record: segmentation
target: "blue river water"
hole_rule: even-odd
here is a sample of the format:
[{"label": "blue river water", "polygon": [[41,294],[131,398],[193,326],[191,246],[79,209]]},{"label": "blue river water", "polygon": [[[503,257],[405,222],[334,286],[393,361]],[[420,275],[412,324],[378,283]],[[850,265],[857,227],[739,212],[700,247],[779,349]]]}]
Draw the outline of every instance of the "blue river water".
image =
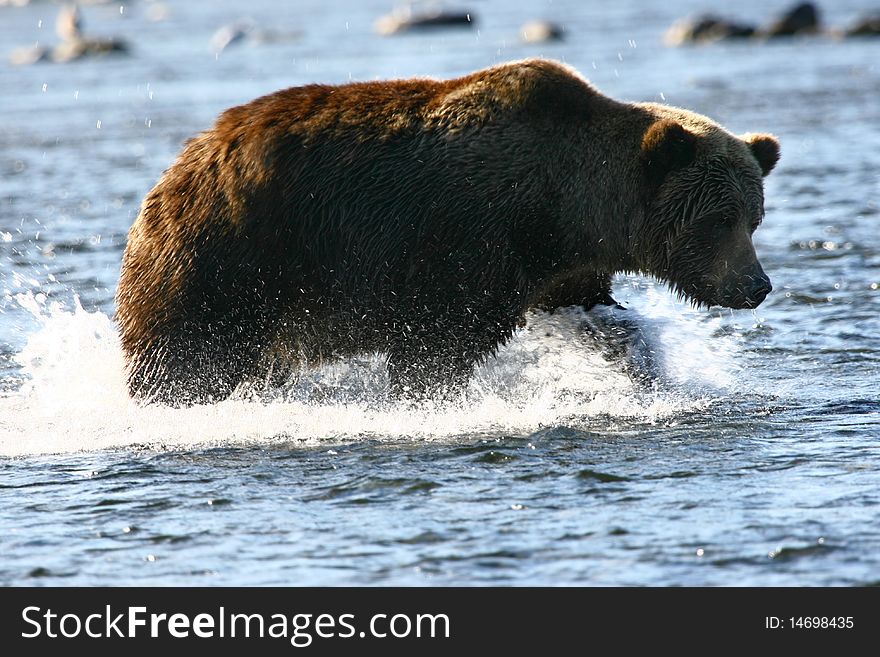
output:
[{"label": "blue river water", "polygon": [[[712,8],[706,1],[622,2],[462,0],[445,6],[473,11],[472,28],[381,37],[373,23],[392,8],[388,1],[221,2],[116,2],[82,8],[85,33],[126,40],[128,55],[15,66],[7,60],[15,49],[57,44],[55,3],[0,8],[0,562],[1,585],[557,585],[831,586],[880,584],[880,39],[845,39],[830,35],[676,48],[663,45],[663,33],[676,19]],[[600,331],[609,318],[572,312],[534,316],[496,358],[480,368],[460,404],[397,406],[386,401],[381,356],[366,356],[311,372],[277,398],[239,399],[188,409],[137,406],[127,398],[112,302],[126,237],[143,197],[189,137],[208,126],[222,109],[296,84],[418,76],[447,77],[531,55],[565,60],[615,99],[667,102],[711,116],[735,132],[773,132],[782,141],[782,160],[766,182],[767,218],[756,234],[756,247],[775,290],[756,311],[694,310],[651,279],[620,276],[614,294],[627,308],[655,366],[651,381],[636,381],[583,328]],[[766,24],[788,3],[746,0],[724,10],[730,18]],[[843,27],[875,7],[870,3],[844,0],[820,5],[828,27]],[[565,28],[561,42],[526,44],[519,39],[520,26],[532,19],[554,20]],[[211,38],[219,29],[244,19],[250,27],[242,40],[218,51]]]}]

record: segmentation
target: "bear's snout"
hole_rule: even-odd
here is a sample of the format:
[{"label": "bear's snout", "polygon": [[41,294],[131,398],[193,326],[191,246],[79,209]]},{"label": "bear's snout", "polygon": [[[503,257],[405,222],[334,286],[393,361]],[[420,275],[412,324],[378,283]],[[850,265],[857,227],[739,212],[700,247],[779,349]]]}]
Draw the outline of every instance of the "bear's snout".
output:
[{"label": "bear's snout", "polygon": [[748,296],[748,300],[752,301],[755,308],[762,303],[767,296],[772,290],[772,283],[766,275],[762,275],[761,277],[753,282],[752,288]]},{"label": "bear's snout", "polygon": [[746,288],[746,292],[743,299],[743,304],[740,308],[747,309],[755,308],[761,304],[772,290],[772,285],[768,277],[763,273],[758,277],[751,281],[751,285]]},{"label": "bear's snout", "polygon": [[758,307],[772,290],[772,285],[769,278],[758,264],[757,271],[741,276],[736,280],[723,287],[720,291],[718,302],[722,306],[734,309],[752,309]]}]

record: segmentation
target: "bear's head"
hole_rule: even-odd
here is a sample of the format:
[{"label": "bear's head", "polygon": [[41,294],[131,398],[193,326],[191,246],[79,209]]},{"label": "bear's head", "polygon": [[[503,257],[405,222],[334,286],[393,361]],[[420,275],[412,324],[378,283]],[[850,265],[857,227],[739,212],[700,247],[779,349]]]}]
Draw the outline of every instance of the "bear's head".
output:
[{"label": "bear's head", "polygon": [[679,294],[698,305],[717,305],[737,309],[757,307],[773,288],[756,255],[751,236],[763,219],[763,179],[774,167],[779,157],[779,144],[774,136],[763,134],[748,134],[737,137],[705,117],[675,108],[650,104],[652,121],[641,140],[641,156],[648,189],[646,214],[641,236],[642,269],[668,283]]}]

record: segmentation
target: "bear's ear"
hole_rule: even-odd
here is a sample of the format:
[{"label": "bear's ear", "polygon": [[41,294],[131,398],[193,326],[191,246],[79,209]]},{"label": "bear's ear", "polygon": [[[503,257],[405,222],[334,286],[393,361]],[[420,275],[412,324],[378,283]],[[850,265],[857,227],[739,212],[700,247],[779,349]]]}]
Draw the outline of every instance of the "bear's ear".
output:
[{"label": "bear's ear", "polygon": [[658,185],[667,174],[674,170],[683,168],[694,161],[696,152],[696,137],[674,121],[665,119],[654,122],[646,132],[642,140],[641,148],[649,174]]},{"label": "bear's ear", "polygon": [[761,169],[763,176],[767,176],[771,172],[778,160],[780,155],[780,146],[778,140],[773,135],[767,134],[745,134],[742,139],[746,142],[757,161]]}]

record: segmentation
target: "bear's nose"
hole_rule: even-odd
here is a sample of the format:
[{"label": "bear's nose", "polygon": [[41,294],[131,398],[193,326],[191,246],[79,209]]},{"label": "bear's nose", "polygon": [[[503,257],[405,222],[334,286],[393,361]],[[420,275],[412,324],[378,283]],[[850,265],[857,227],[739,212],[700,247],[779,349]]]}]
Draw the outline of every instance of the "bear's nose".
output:
[{"label": "bear's nose", "polygon": [[772,285],[769,278],[765,275],[754,278],[748,296],[748,300],[756,306],[763,302],[766,297],[772,290]]}]

